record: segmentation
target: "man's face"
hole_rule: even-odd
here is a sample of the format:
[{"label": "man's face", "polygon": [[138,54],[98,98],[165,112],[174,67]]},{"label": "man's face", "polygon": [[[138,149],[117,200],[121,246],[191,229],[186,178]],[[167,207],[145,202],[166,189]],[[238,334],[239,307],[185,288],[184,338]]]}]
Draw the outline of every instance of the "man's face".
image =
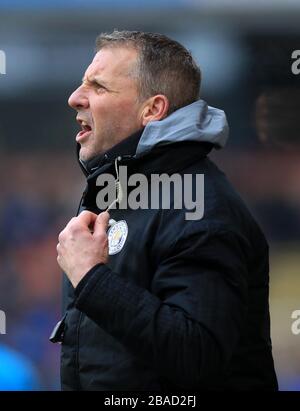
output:
[{"label": "man's face", "polygon": [[140,114],[141,105],[138,101],[138,92],[136,80],[130,74],[136,63],[137,55],[137,51],[131,48],[103,48],[96,54],[92,62],[85,72],[81,86],[73,92],[68,101],[69,105],[77,111],[77,120],[83,129],[76,135],[76,141],[81,145],[80,154],[80,159],[84,161],[91,159],[97,155],[106,151],[142,127],[141,112]]}]

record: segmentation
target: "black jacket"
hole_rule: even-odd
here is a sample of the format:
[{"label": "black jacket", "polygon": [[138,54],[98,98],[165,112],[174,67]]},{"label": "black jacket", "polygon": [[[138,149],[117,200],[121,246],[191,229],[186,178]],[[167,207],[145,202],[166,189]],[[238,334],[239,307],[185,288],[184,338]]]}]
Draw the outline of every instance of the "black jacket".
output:
[{"label": "black jacket", "polygon": [[[224,112],[208,106],[202,99],[174,112],[163,120],[149,123],[142,132],[128,138],[105,154],[82,166],[87,179],[87,186],[79,208],[99,213],[96,200],[98,190],[96,178],[103,173],[114,173],[114,158],[121,156],[119,165],[127,165],[128,174],[139,173],[146,175],[150,183],[152,174],[177,173],[181,176],[193,175],[192,188],[196,194],[196,174],[204,174],[204,216],[197,220],[186,220],[186,208],[176,209],[172,203],[169,209],[112,209],[109,215],[118,222],[116,236],[109,230],[110,249],[118,252],[110,256],[108,265],[97,265],[89,271],[74,290],[68,279],[64,278],[64,319],[54,334],[53,341],[62,340],[61,373],[62,389],[70,390],[277,390],[277,385],[271,350],[268,296],[269,288],[268,265],[268,246],[262,233],[245,206],[224,175],[206,156],[214,145],[221,148],[226,142],[227,124]],[[171,198],[173,202],[178,200],[173,189]],[[147,188],[151,194],[151,183]]]},{"label": "black jacket", "polygon": [[132,149],[128,141],[136,146],[139,134],[122,143],[85,170],[88,183],[80,207],[99,213],[95,200],[97,192],[96,177],[103,172],[114,173],[114,158],[121,154],[120,164],[127,165],[129,174],[142,173],[150,178],[151,173],[204,174],[204,217],[196,221],[187,221],[185,217],[186,209],[162,209],[112,210],[110,216],[117,221],[125,220],[128,227],[128,235],[121,251],[110,256],[108,265],[98,264],[89,271],[74,290],[70,282],[65,278],[65,292],[64,305],[66,316],[63,322],[63,335],[61,365],[62,390],[278,390],[271,350],[268,296],[269,288],[268,265],[268,246],[264,236],[240,198],[222,173],[207,156],[212,147],[211,143],[181,142],[166,146],[158,146],[139,159],[128,155]]}]

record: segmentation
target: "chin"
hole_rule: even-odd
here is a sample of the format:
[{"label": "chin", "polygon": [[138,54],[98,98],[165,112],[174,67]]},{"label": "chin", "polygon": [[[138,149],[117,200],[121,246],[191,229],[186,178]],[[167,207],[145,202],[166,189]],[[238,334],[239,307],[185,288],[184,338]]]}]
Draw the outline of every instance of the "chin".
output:
[{"label": "chin", "polygon": [[89,152],[90,151],[84,148],[81,148],[79,152],[79,159],[82,161],[88,161],[94,156]]},{"label": "chin", "polygon": [[88,161],[92,159],[98,155],[101,154],[101,151],[96,152],[96,151],[92,150],[94,151],[88,149],[84,147],[82,147],[79,152],[79,159],[82,161]]}]

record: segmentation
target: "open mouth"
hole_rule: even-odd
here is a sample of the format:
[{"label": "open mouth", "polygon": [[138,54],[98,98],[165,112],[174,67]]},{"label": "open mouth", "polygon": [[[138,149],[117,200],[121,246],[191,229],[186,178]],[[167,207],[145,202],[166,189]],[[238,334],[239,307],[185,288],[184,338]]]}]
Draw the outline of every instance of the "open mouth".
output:
[{"label": "open mouth", "polygon": [[80,119],[76,120],[78,121],[81,127],[81,131],[77,134],[76,139],[77,142],[81,142],[82,141],[89,136],[92,131],[92,127],[86,122]]}]

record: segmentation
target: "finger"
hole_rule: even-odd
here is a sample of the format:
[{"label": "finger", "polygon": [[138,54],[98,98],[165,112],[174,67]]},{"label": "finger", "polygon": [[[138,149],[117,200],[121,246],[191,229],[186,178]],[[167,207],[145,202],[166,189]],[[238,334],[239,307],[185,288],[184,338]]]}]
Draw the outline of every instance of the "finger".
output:
[{"label": "finger", "polygon": [[107,230],[110,216],[108,212],[106,211],[104,212],[103,212],[98,215],[94,225],[94,234],[99,234],[99,233]]},{"label": "finger", "polygon": [[81,212],[77,218],[77,221],[87,227],[92,226],[93,226],[97,218],[97,214],[91,212],[86,210],[85,210]]},{"label": "finger", "polygon": [[57,259],[57,262],[61,269],[63,270],[62,261],[61,257],[62,256],[58,255],[56,261]]},{"label": "finger", "polygon": [[63,241],[64,231],[65,230],[61,231],[58,237],[58,241],[59,243]]},{"label": "finger", "polygon": [[71,219],[67,224],[63,231],[64,231],[74,224],[75,220],[76,222],[77,217],[72,217]]}]

